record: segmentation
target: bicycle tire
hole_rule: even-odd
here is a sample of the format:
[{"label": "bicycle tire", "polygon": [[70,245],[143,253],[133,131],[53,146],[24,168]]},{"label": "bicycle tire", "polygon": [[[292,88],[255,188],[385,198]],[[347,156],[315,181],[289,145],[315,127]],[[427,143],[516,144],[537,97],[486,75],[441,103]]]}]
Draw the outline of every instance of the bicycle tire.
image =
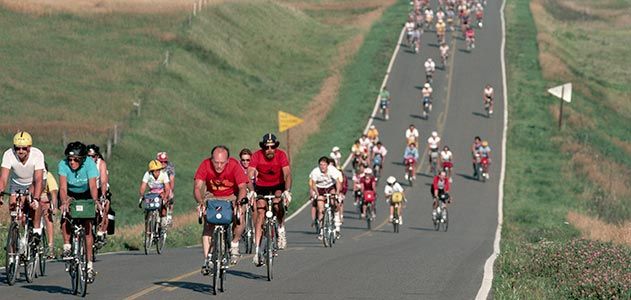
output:
[{"label": "bicycle tire", "polygon": [[222,246],[223,244],[222,253],[223,261],[220,271],[220,291],[223,292],[225,291],[224,286],[226,275],[226,271],[230,263],[230,254],[229,250],[231,245],[230,244],[231,240],[232,242],[231,226],[227,226],[224,230],[223,239]]},{"label": "bicycle tire", "polygon": [[250,207],[246,209],[245,217],[246,227],[244,233],[243,240],[244,238],[245,253],[250,254],[252,254],[254,241],[254,236],[252,214]]},{"label": "bicycle tire", "polygon": [[393,229],[394,233],[398,233],[399,231],[399,222],[398,207],[399,206],[395,205],[393,215]]},{"label": "bicycle tire", "polygon": [[78,256],[78,293],[81,297],[85,297],[87,292],[88,276],[87,271],[88,273],[88,267],[87,244],[85,233],[79,235],[79,240],[78,242],[79,248],[77,252]]},{"label": "bicycle tire", "polygon": [[439,219],[440,217],[438,213],[437,213],[435,218],[433,218],[433,226],[435,231],[438,231],[440,228],[440,219]]},{"label": "bicycle tire", "polygon": [[448,211],[447,208],[444,208],[444,212],[445,216],[443,226],[443,231],[446,232],[448,231],[449,219],[448,215]]},{"label": "bicycle tire", "polygon": [[18,275],[19,259],[18,251],[19,243],[19,232],[18,223],[12,222],[9,229],[5,249],[5,269],[7,280],[7,284],[11,286],[15,284],[16,279]]},{"label": "bicycle tire", "polygon": [[211,257],[212,262],[213,266],[213,274],[212,279],[213,283],[212,288],[213,295],[216,295],[219,288],[218,285],[218,281],[220,276],[221,264],[220,252],[221,250],[221,237],[220,230],[216,228],[214,232],[213,239],[213,249]]},{"label": "bicycle tire", "polygon": [[25,278],[27,282],[28,283],[32,283],[34,279],[35,275],[35,258],[36,260],[35,250],[31,245],[31,244],[32,232],[27,239],[28,243],[26,247],[26,252],[25,254],[26,260],[24,263]]},{"label": "bicycle tire", "polygon": [[38,247],[38,259],[39,275],[41,276],[45,276],[47,260],[50,249],[49,248],[48,239],[45,226],[42,226],[42,235],[41,239],[40,244]]},{"label": "bicycle tire", "polygon": [[153,240],[153,222],[154,216],[153,212],[146,212],[145,224],[144,239],[144,249],[145,255],[148,255],[148,251],[151,247]]},{"label": "bicycle tire", "polygon": [[367,229],[370,230],[371,228],[372,214],[372,206],[369,202],[366,206],[366,215]]},{"label": "bicycle tire", "polygon": [[273,278],[273,256],[274,238],[274,234],[275,234],[273,225],[271,220],[266,226],[266,235],[267,233],[266,240],[265,253],[264,257],[265,261],[267,277],[268,281],[271,281]]},{"label": "bicycle tire", "polygon": [[330,215],[327,209],[325,209],[322,227],[322,234],[323,238],[322,239],[324,247],[330,247],[331,245],[330,237],[329,233],[330,227],[329,225],[330,221]]},{"label": "bicycle tire", "polygon": [[155,230],[154,232],[157,239],[155,245],[156,243],[156,249],[158,255],[162,254],[163,240],[164,242],[163,234],[164,234],[162,226],[162,218],[160,218],[160,219],[155,225]]}]

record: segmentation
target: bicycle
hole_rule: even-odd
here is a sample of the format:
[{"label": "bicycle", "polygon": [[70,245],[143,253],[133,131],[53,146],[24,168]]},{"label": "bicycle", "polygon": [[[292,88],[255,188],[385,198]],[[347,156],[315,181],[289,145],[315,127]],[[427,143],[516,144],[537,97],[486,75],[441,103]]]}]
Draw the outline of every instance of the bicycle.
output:
[{"label": "bicycle", "polygon": [[214,225],[213,234],[213,240],[212,251],[208,254],[207,261],[212,264],[212,289],[213,295],[217,295],[217,291],[224,292],[224,283],[226,276],[226,272],[229,267],[230,255],[228,249],[230,249],[230,242],[232,239],[232,203],[228,201],[215,199],[208,199],[207,204],[206,219],[207,223]]},{"label": "bicycle", "polygon": [[[28,283],[32,283],[35,276],[35,266],[37,250],[33,243],[33,221],[30,216],[28,208],[26,212],[23,212],[24,203],[32,204],[32,200],[28,191],[16,191],[16,209],[10,213],[11,217],[5,249],[6,252],[5,259],[7,282],[10,285],[14,285],[19,273],[18,269],[22,263],[25,269],[25,278]],[[3,192],[1,195],[11,195]]]},{"label": "bicycle", "polygon": [[373,168],[375,177],[378,178],[380,177],[383,161],[383,157],[381,153],[376,153],[373,159]]},{"label": "bicycle", "polygon": [[367,229],[370,230],[371,228],[371,224],[374,219],[373,216],[374,211],[375,213],[374,203],[376,196],[374,191],[366,191],[363,193],[362,202],[362,208],[364,204],[366,205],[365,210],[365,214],[367,225]]},{"label": "bicycle", "polygon": [[432,105],[431,98],[429,97],[424,97],[422,100],[422,115],[423,119],[428,120],[429,118],[429,113],[430,113],[432,109]]},{"label": "bicycle", "polygon": [[393,212],[393,221],[392,219],[393,229],[394,233],[399,233],[399,230],[401,221],[401,217],[399,212],[402,201],[403,202],[404,198],[402,193],[400,192],[396,192],[394,193],[393,193],[390,199],[391,199],[391,203],[394,207]]},{"label": "bicycle", "polygon": [[[40,242],[36,248],[35,259],[35,265],[38,266],[39,272],[39,276],[35,272],[35,277],[45,276],[47,259],[50,252],[49,245],[48,246],[47,228],[45,220],[44,221],[45,216],[43,214],[41,220],[42,233],[41,237]],[[52,209],[49,208],[49,213],[52,214]]]},{"label": "bicycle", "polygon": [[433,176],[437,176],[439,171],[438,164],[438,158],[439,156],[438,149],[431,149],[430,156],[430,173],[434,174],[433,175]]},{"label": "bicycle", "polygon": [[163,204],[160,195],[152,193],[148,193],[143,196],[144,201],[145,219],[144,244],[144,252],[146,256],[155,243],[157,253],[161,254],[166,241],[166,228],[162,226],[162,221],[160,215],[160,211]]},{"label": "bicycle", "polygon": [[449,195],[445,193],[441,193],[436,201],[439,201],[438,205],[436,209],[436,214],[433,214],[432,218],[434,229],[435,231],[439,231],[442,224],[443,231],[447,232],[449,223],[448,215],[448,211],[445,203],[449,200]]},{"label": "bicycle", "polygon": [[[273,212],[273,200],[277,197],[274,195],[266,195],[258,197],[266,200],[266,205],[265,220],[263,226],[263,234],[262,236],[265,240],[263,250],[263,256],[265,260],[264,264],[266,265],[267,276],[267,280],[270,281],[273,279],[273,261],[275,256],[277,256],[278,244],[278,222],[276,217]],[[285,209],[284,205],[281,206]]]},{"label": "bicycle", "polygon": [[384,120],[388,120],[389,118],[388,108],[389,104],[389,100],[385,99],[381,99],[380,102],[380,110],[382,115],[382,119]]},{"label": "bicycle", "polygon": [[96,260],[96,256],[98,252],[105,244],[104,236],[103,235],[103,240],[97,238],[97,233],[101,223],[103,219],[103,217],[107,217],[107,215],[104,216],[104,212],[101,208],[97,208],[97,213],[92,225],[92,228],[91,228],[94,239],[93,246],[92,245],[93,252],[92,261],[95,262]]},{"label": "bicycle", "polygon": [[406,173],[406,177],[408,181],[408,184],[410,187],[413,186],[413,182],[415,177],[415,159],[413,158],[407,158],[405,159]]},{"label": "bicycle", "polygon": [[93,200],[70,199],[70,209],[69,213],[70,217],[68,217],[68,213],[64,212],[61,217],[72,227],[71,233],[71,256],[63,259],[65,263],[66,270],[69,274],[71,278],[71,288],[72,294],[85,297],[87,290],[87,285],[93,283],[94,279],[88,272],[88,258],[87,251],[86,230],[91,230],[84,227],[83,222],[90,219],[94,219],[95,215],[95,204]]},{"label": "bicycle", "polygon": [[326,193],[322,195],[325,199],[323,219],[321,227],[322,240],[325,247],[332,247],[335,242],[336,238],[334,223],[334,210],[336,205],[332,200],[338,199],[336,194]]},{"label": "bicycle", "polygon": [[491,109],[490,111],[491,102],[492,100],[488,98],[484,100],[484,109],[486,113],[486,117],[489,118],[491,117],[492,113]]}]

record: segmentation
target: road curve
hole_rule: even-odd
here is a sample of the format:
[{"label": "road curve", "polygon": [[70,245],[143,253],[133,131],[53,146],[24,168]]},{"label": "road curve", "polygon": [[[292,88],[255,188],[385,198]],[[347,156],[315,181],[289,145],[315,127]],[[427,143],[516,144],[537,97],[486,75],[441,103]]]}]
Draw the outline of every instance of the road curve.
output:
[{"label": "road curve", "polygon": [[[484,264],[492,252],[498,213],[497,208],[499,163],[491,165],[491,178],[486,184],[472,180],[469,148],[474,136],[479,135],[488,140],[493,148],[495,163],[500,161],[504,105],[501,101],[496,101],[495,115],[489,119],[483,116],[481,94],[485,83],[494,85],[496,95],[503,95],[500,59],[501,30],[499,13],[501,2],[488,0],[484,29],[477,32],[477,47],[470,53],[465,50],[459,31],[451,41],[452,51],[449,68],[436,72],[434,83],[434,109],[429,120],[420,120],[420,86],[424,78],[423,63],[428,56],[440,62],[434,32],[424,34],[421,54],[413,54],[405,46],[399,49],[387,84],[393,99],[390,121],[375,119],[374,123],[381,132],[381,139],[389,150],[382,177],[392,175],[402,180],[404,170],[400,162],[404,147],[404,131],[409,124],[415,124],[421,134],[421,140],[426,140],[431,130],[437,130],[455,155],[453,195],[454,202],[450,209],[450,226],[448,232],[436,232],[432,229],[428,166],[424,156],[413,188],[405,186],[409,200],[400,234],[393,233],[391,224],[387,223],[387,208],[381,198],[377,206],[378,215],[372,231],[366,231],[364,220],[359,220],[351,201],[347,201],[341,240],[332,248],[323,248],[310,226],[309,208],[303,211],[287,224],[288,249],[281,252],[275,263],[275,280],[266,282],[264,268],[255,268],[247,255],[228,272],[225,296],[241,299],[254,296],[258,299],[320,299],[324,298],[407,299],[474,299],[482,281]],[[96,282],[88,287],[88,297],[115,299],[198,299],[210,297],[210,277],[200,276],[201,248],[167,249],[163,255],[145,255],[138,252],[126,252],[100,256],[95,266],[99,272]],[[13,287],[6,286],[3,272],[0,277],[0,298],[34,299],[44,297],[51,299],[67,299],[70,283],[61,263],[50,263],[47,275],[29,284],[21,280]],[[384,184],[380,181],[377,192],[382,195]],[[296,178],[295,182],[303,182],[307,179]]]}]

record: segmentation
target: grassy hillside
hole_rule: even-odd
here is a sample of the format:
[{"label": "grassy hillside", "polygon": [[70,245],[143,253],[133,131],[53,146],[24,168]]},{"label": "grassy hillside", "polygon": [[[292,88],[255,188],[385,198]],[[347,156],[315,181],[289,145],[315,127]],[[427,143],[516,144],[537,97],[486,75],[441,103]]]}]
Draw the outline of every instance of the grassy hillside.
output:
[{"label": "grassy hillside", "polygon": [[[619,1],[532,1],[507,1],[507,42],[509,121],[502,249],[496,265],[497,275],[494,282],[494,296],[499,299],[618,298],[631,298],[631,265],[628,259],[631,252],[622,234],[605,236],[590,234],[595,230],[622,233],[629,228],[631,195],[627,189],[631,184],[628,174],[631,153],[625,150],[631,139],[628,127],[630,116],[628,76],[619,76],[627,71],[623,61],[628,60],[628,26],[620,25],[616,16],[630,7]],[[573,102],[565,107],[565,126],[560,132],[556,126],[558,102],[545,92],[548,88],[567,81],[574,83]],[[591,13],[608,9],[610,13],[605,19]],[[595,242],[581,239],[581,237],[605,241]]]}]

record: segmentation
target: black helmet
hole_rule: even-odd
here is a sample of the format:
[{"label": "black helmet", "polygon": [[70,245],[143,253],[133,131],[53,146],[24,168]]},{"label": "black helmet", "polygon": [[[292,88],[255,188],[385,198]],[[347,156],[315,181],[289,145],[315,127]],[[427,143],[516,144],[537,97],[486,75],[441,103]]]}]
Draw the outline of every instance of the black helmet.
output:
[{"label": "black helmet", "polygon": [[84,144],[79,141],[75,141],[68,144],[64,152],[65,156],[74,156],[85,157],[87,154],[87,148]]},{"label": "black helmet", "polygon": [[92,155],[94,155],[101,156],[100,152],[100,148],[96,145],[95,144],[92,144],[88,145],[86,149],[87,149],[87,154]]},{"label": "black helmet", "polygon": [[271,146],[278,147],[280,143],[279,142],[274,134],[270,133],[266,133],[262,138],[261,142],[259,142],[259,146],[262,148],[264,148],[267,146]]}]

